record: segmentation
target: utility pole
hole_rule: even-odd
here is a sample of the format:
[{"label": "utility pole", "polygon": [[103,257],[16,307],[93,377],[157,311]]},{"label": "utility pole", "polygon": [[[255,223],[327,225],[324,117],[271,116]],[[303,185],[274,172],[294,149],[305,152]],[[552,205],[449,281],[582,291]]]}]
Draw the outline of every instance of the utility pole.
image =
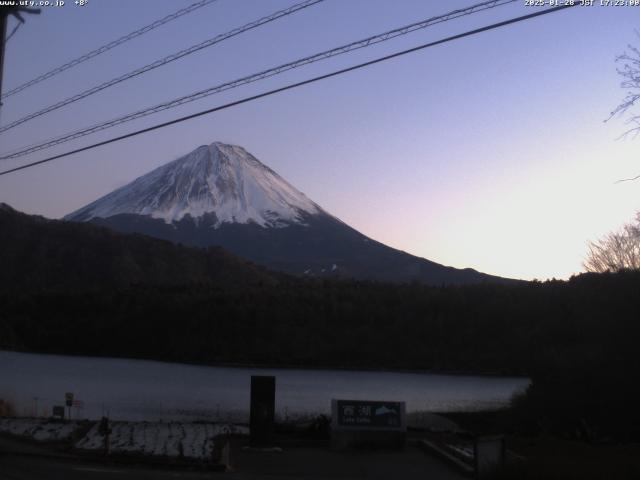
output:
[{"label": "utility pole", "polygon": [[[13,15],[19,22],[24,23],[25,21],[21,14],[21,13],[36,14],[40,14],[40,9],[36,9],[17,6],[10,6],[6,7],[0,7],[0,28],[1,32],[0,41],[0,97],[2,93],[3,75],[4,66],[5,48],[7,29],[8,19],[9,15]],[[0,99],[0,107],[2,103]]]},{"label": "utility pole", "polygon": [[[1,32],[0,41],[0,96],[2,93],[2,83],[4,62],[5,42],[7,31],[8,16],[11,10],[7,8],[3,8],[0,12],[0,28]],[[2,104],[1,99],[0,101],[0,107]]]}]

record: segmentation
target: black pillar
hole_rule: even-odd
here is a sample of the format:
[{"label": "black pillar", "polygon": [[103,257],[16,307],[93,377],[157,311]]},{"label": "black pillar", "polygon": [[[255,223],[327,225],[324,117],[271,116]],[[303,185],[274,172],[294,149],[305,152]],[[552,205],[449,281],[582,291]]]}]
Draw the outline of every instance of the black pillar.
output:
[{"label": "black pillar", "polygon": [[254,447],[271,447],[272,439],[275,409],[275,376],[251,376],[251,383],[250,427],[250,445]]}]

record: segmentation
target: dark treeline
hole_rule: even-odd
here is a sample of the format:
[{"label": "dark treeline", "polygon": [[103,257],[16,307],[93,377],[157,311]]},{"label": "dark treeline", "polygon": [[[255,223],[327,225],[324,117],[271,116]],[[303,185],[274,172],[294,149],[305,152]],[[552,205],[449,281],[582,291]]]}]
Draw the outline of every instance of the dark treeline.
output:
[{"label": "dark treeline", "polygon": [[615,274],[586,274],[563,281],[452,287],[431,287],[420,285],[396,285],[332,280],[304,281],[283,278],[276,284],[256,283],[246,288],[199,284],[182,287],[154,286],[80,293],[30,293],[5,295],[0,298],[0,344],[6,348],[53,353],[147,358],[172,361],[338,367],[391,368],[530,375],[535,381],[526,398],[518,400],[522,424],[531,429],[549,429],[570,432],[579,429],[601,435],[637,435],[640,430],[640,388],[636,382],[640,369],[640,272],[623,272]]},{"label": "dark treeline", "polygon": [[279,275],[237,257],[218,247],[203,249],[190,248],[138,234],[124,235],[108,229],[87,224],[53,220],[17,212],[7,205],[0,203],[0,291],[15,292],[32,291],[66,292],[126,288],[135,284],[158,285],[182,285],[200,282],[224,285],[251,285],[255,283],[276,283]]}]

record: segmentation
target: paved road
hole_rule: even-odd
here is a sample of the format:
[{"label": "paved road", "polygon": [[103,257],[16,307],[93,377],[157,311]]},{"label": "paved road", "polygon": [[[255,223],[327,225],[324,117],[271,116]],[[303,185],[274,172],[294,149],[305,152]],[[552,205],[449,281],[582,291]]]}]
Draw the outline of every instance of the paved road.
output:
[{"label": "paved road", "polygon": [[130,479],[153,480],[183,479],[198,480],[213,478],[228,480],[330,480],[341,479],[386,480],[396,478],[407,480],[417,479],[450,480],[461,480],[465,478],[437,460],[412,447],[403,452],[387,453],[366,452],[343,454],[321,449],[301,448],[286,449],[281,453],[247,452],[239,450],[231,458],[235,471],[225,473],[206,471],[193,471],[102,463],[80,459],[70,456],[42,456],[52,452],[31,446],[2,439],[0,443],[0,480],[126,480]]},{"label": "paved road", "polygon": [[380,452],[370,451],[338,453],[323,449],[308,449],[300,448],[286,449],[283,453],[238,452],[232,460],[237,471],[224,474],[226,478],[237,480],[286,480],[296,479],[321,480],[356,480],[388,480],[392,479],[413,480],[457,480],[468,479],[437,459],[424,453],[416,448],[408,447],[404,452]]},{"label": "paved road", "polygon": [[[172,470],[166,471],[143,468],[102,465],[95,463],[70,462],[69,460],[15,455],[6,455],[0,454],[0,480],[96,480],[117,479],[121,480],[136,479],[146,480],[159,479],[188,479],[199,480],[212,477],[213,473],[209,472],[188,472]],[[220,479],[222,474],[216,474]]]}]

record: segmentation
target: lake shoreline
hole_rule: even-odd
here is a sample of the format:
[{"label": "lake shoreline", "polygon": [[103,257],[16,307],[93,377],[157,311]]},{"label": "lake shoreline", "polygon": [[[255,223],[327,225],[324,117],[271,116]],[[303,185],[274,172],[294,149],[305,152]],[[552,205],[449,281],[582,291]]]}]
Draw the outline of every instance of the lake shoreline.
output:
[{"label": "lake shoreline", "polygon": [[123,358],[76,356],[0,351],[0,396],[13,403],[15,412],[22,415],[51,410],[55,405],[64,405],[66,392],[73,392],[82,412],[74,412],[78,417],[99,418],[108,411],[121,420],[194,419],[223,419],[237,421],[248,418],[251,376],[268,375],[277,377],[277,412],[283,419],[329,413],[332,399],[381,399],[406,402],[408,412],[432,412],[486,410],[509,405],[513,395],[525,391],[531,381],[526,378],[471,375],[459,375],[371,370],[272,368],[198,365]]}]

